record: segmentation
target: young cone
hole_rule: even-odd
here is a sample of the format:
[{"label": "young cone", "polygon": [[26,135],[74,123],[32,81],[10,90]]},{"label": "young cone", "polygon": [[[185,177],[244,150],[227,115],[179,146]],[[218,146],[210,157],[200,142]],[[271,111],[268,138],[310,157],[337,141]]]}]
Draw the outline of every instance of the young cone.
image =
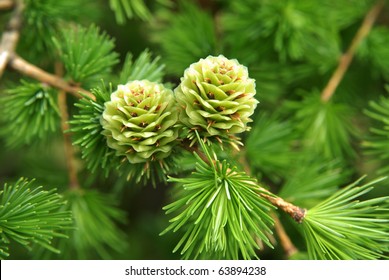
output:
[{"label": "young cone", "polygon": [[216,57],[210,56],[192,64],[185,72],[180,84],[175,90],[176,99],[182,109],[179,117],[181,122],[193,132],[187,136],[195,142],[196,138],[193,131],[197,130],[202,138],[207,139],[215,139],[219,141],[225,140],[230,141],[234,138],[233,134],[240,133],[249,130],[247,123],[252,121],[249,117],[252,115],[258,102],[254,97],[255,93],[255,80],[248,77],[248,72],[247,68],[234,59],[230,60],[222,55]]},{"label": "young cone", "polygon": [[105,108],[101,120],[102,125],[104,129],[103,133],[107,138],[107,143],[109,147],[115,150],[118,156],[125,156],[130,163],[139,163],[162,159],[167,157],[171,153],[174,142],[178,135],[177,129],[173,126],[177,123],[177,110],[175,110],[175,104],[172,91],[166,88],[161,84],[156,83],[146,80],[129,82],[125,85],[119,85],[117,90],[111,94],[111,100],[105,103]]}]

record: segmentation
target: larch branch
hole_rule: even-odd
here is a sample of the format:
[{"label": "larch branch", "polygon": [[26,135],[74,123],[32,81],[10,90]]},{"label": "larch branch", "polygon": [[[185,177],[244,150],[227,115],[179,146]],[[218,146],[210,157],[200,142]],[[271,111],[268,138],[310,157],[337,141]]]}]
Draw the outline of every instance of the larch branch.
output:
[{"label": "larch branch", "polygon": [[15,1],[11,0],[0,0],[0,10],[7,10],[12,9],[15,5]]},{"label": "larch branch", "polygon": [[23,10],[24,10],[24,5],[22,1],[18,1],[12,4],[15,4],[15,8],[12,15],[10,20],[2,36],[0,43],[0,77],[1,77],[10,59],[16,48],[17,43],[19,39],[19,30],[21,26]]},{"label": "larch branch", "polygon": [[285,253],[288,258],[297,253],[298,249],[296,248],[287,234],[282,224],[277,215],[273,213],[272,218],[273,218],[275,222],[274,226],[282,247],[284,249]]},{"label": "larch branch", "polygon": [[[66,91],[60,89],[58,96],[58,105],[60,110],[61,118],[61,126],[64,138],[64,144],[65,158],[68,171],[69,179],[69,187],[72,189],[76,189],[80,188],[80,187],[77,175],[76,160],[74,156],[75,154],[74,148],[72,145],[70,134],[66,133],[69,129],[69,123],[68,125],[69,117],[66,98]],[[63,76],[63,71],[61,63],[56,63],[55,67],[55,71],[58,76]]]},{"label": "larch branch", "polygon": [[27,76],[35,79],[43,83],[49,84],[49,85],[69,93],[79,98],[83,97],[80,93],[88,96],[94,100],[95,100],[95,96],[90,92],[84,89],[77,86],[74,86],[62,79],[62,78],[55,75],[51,74],[28,62],[22,58],[15,54],[10,57],[9,66],[15,70]]},{"label": "larch branch", "polygon": [[351,63],[355,54],[355,51],[362,41],[369,33],[380,12],[383,8],[385,4],[385,0],[380,0],[374,5],[366,15],[360,27],[346,52],[341,57],[339,63],[337,67],[321,94],[321,100],[324,102],[328,102],[331,98],[335,92],[339,84],[343,78]]},{"label": "larch branch", "polygon": [[262,193],[258,194],[267,200],[273,205],[280,209],[292,217],[296,222],[301,223],[302,223],[306,214],[306,210],[293,204],[286,201],[280,197],[275,196],[270,192],[267,190],[263,188],[261,188]]}]

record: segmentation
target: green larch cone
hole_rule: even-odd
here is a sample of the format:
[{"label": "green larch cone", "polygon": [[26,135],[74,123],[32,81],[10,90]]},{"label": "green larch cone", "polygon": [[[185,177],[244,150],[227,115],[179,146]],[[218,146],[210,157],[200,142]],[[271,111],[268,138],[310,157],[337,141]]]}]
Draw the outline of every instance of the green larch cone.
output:
[{"label": "green larch cone", "polygon": [[253,121],[249,118],[253,114],[258,102],[254,96],[256,92],[254,79],[249,78],[247,68],[234,59],[228,59],[222,55],[216,57],[210,56],[192,64],[185,72],[180,84],[175,90],[176,99],[182,109],[179,116],[180,121],[189,131],[188,136],[192,141],[192,145],[196,140],[193,130],[197,130],[202,138],[212,140],[214,139],[221,143],[225,141],[235,144],[240,142],[233,135],[249,130],[247,123]]},{"label": "green larch cone", "polygon": [[125,156],[132,164],[160,160],[166,158],[171,152],[178,134],[177,128],[175,127],[178,117],[173,92],[160,84],[144,80],[139,81],[132,81],[124,85],[119,85],[117,90],[111,94],[111,100],[105,103],[105,109],[102,115],[101,122],[104,129],[103,133],[106,137],[108,146],[116,151],[117,156]]}]

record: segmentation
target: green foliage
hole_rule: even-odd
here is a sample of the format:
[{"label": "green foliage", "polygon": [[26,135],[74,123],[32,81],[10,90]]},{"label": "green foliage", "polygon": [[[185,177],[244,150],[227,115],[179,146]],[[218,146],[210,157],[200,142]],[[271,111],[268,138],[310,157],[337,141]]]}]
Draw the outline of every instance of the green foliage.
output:
[{"label": "green foliage", "polygon": [[60,117],[57,105],[57,92],[51,88],[39,83],[32,83],[22,80],[20,85],[8,90],[5,95],[0,97],[0,110],[2,113],[0,118],[1,122],[0,134],[4,137],[8,146],[14,148],[26,145],[41,143],[48,140],[52,134],[58,130]]},{"label": "green foliage", "polygon": [[321,2],[321,10],[316,10],[315,14],[328,23],[333,23],[338,30],[344,29],[353,24],[357,21],[360,21],[366,13],[366,11],[377,1],[371,0],[349,0],[345,1],[333,0],[326,0]]},{"label": "green foliage", "polygon": [[1,201],[0,206],[0,260],[9,256],[8,249],[8,245],[11,240],[21,244],[29,250],[34,243],[56,254],[61,252],[52,245],[53,239],[58,237],[62,238],[67,237],[63,231],[71,228],[71,212],[62,208],[65,202],[61,196],[56,193],[56,189],[52,189],[48,191],[42,190],[42,187],[36,187],[32,181],[22,178],[15,183],[10,185],[6,184],[0,194]]},{"label": "green foliage", "polygon": [[337,191],[338,188],[343,185],[348,178],[349,174],[346,170],[342,170],[341,164],[334,162],[325,162],[321,159],[300,158],[300,159],[295,160],[293,166],[289,168],[290,172],[278,195],[282,197],[286,200],[298,206],[307,208],[316,204],[322,200],[327,198]]},{"label": "green foliage", "polygon": [[[231,7],[230,12],[226,14],[223,20],[227,34],[226,39],[228,45],[233,46],[230,48],[239,48],[247,45],[256,46],[255,41],[260,39],[263,45],[262,50],[265,51],[264,47],[266,43],[273,46],[273,51],[276,51],[279,58],[284,61],[287,59],[296,60],[304,59],[312,63],[319,64],[324,68],[323,60],[328,63],[327,67],[335,64],[335,59],[339,53],[339,48],[336,30],[332,29],[334,23],[328,22],[327,17],[318,16],[318,14],[313,7],[317,4],[310,1],[300,1],[296,0],[280,1],[255,1],[251,0],[245,2],[245,5],[235,1],[231,2]],[[237,34],[240,34],[242,41],[236,45],[235,40]],[[256,54],[261,54],[257,50]]]},{"label": "green foliage", "polygon": [[144,163],[131,164],[127,161],[121,161],[120,166],[118,166],[118,171],[121,178],[131,182],[135,183],[139,183],[143,186],[150,185],[156,187],[158,183],[166,184],[167,180],[167,175],[170,174],[176,173],[179,166],[176,160],[180,157],[180,152],[173,151],[172,155],[165,159],[160,161],[151,161]]},{"label": "green foliage", "polygon": [[337,103],[332,100],[328,102],[322,101],[318,93],[311,94],[307,93],[300,102],[291,102],[290,104],[296,112],[295,118],[299,129],[303,139],[303,144],[318,155],[328,159],[342,159],[355,154],[351,142],[352,133],[354,133],[350,115],[352,114],[351,108],[341,103]]},{"label": "green foliage", "polygon": [[302,224],[302,228],[307,244],[309,257],[312,259],[349,259],[353,260],[362,259],[368,259],[387,258],[389,234],[388,226],[389,218],[389,197],[383,197],[359,201],[355,200],[373,189],[373,185],[383,180],[382,178],[360,186],[360,180],[335,193],[330,197],[309,210],[306,215]]},{"label": "green foliage", "polygon": [[144,0],[109,0],[109,4],[111,9],[114,11],[116,18],[117,23],[119,24],[123,24],[125,23],[127,19],[131,19],[135,16],[143,20],[148,20],[152,17],[151,16],[150,12],[147,7]]},{"label": "green foliage", "polygon": [[258,117],[257,116],[255,125],[248,135],[248,136],[245,142],[245,155],[247,158],[253,172],[264,178],[270,179],[277,182],[288,172],[298,156],[298,153],[292,150],[292,141],[295,137],[289,121],[282,122],[278,120],[275,115],[271,116],[265,113]]},{"label": "green foliage", "polygon": [[[98,258],[105,259],[111,259],[114,253],[124,252],[127,248],[126,237],[123,231],[119,229],[118,224],[124,224],[126,219],[123,211],[117,208],[117,204],[112,196],[103,194],[93,190],[85,190],[76,189],[67,191],[64,195],[68,202],[64,209],[72,212],[74,224],[73,225],[74,229],[67,232],[70,238],[57,241],[57,246],[61,251],[60,259],[94,259]],[[51,258],[56,257],[46,250],[39,250],[38,255],[43,258]]]},{"label": "green foliage", "polygon": [[198,7],[189,1],[180,1],[179,9],[180,13],[165,19],[165,23],[163,26],[160,21],[155,24],[153,35],[153,40],[161,44],[163,61],[166,65],[167,72],[175,75],[180,76],[187,67],[192,63],[208,55],[216,52],[216,38],[212,18],[209,14]]},{"label": "green foliage", "polygon": [[110,100],[110,96],[112,89],[107,87],[103,84],[102,86],[91,90],[96,99],[95,101],[90,96],[85,96],[74,105],[79,108],[79,112],[73,116],[73,120],[70,121],[71,128],[70,130],[73,134],[74,144],[80,146],[82,157],[86,163],[86,167],[92,172],[96,172],[97,169],[104,170],[105,175],[108,176],[110,170],[114,168],[113,165],[118,162],[112,162],[115,151],[110,148],[106,145],[106,140],[102,133],[103,129],[100,122],[100,119],[104,110],[104,103]]},{"label": "green foliage", "polygon": [[112,71],[112,67],[118,63],[118,54],[113,51],[115,46],[114,41],[105,33],[100,31],[98,27],[92,25],[87,28],[81,26],[71,27],[62,30],[58,37],[53,37],[53,41],[59,52],[60,57],[65,67],[67,72],[66,74],[75,82],[86,84],[86,88],[89,84],[93,84],[102,79]]},{"label": "green foliage", "polygon": [[382,27],[375,27],[371,32],[361,46],[358,53],[363,60],[370,61],[373,65],[372,69],[376,72],[375,74],[379,76],[381,75],[389,82],[389,66],[387,62],[389,59],[389,49],[385,46],[389,45],[389,29]]},{"label": "green foliage", "polygon": [[[75,0],[71,1],[65,0],[25,0],[24,22],[25,26],[24,31],[21,36],[23,45],[27,48],[41,54],[46,53],[53,46],[52,44],[51,37],[56,35],[60,31],[62,22],[65,20],[74,20],[79,18],[82,13],[81,7],[85,7],[91,0]],[[35,46],[32,49],[31,46]]]},{"label": "green foliage", "polygon": [[[364,145],[367,150],[368,154],[372,155],[382,161],[382,165],[378,172],[382,174],[386,174],[389,170],[388,160],[389,158],[389,144],[388,146],[389,128],[388,126],[389,122],[389,98],[382,96],[379,101],[372,101],[369,103],[370,107],[368,110],[365,110],[366,115],[377,122],[376,126],[371,128],[372,135],[364,142]],[[387,87],[387,91],[389,92],[389,87]]]},{"label": "green foliage", "polygon": [[213,164],[208,164],[197,155],[196,171],[186,178],[170,178],[170,182],[178,183],[174,194],[175,201],[163,208],[167,214],[178,213],[170,221],[171,223],[162,234],[171,231],[175,232],[179,230],[185,233],[173,251],[181,250],[181,254],[187,259],[192,258],[212,258],[237,259],[241,257],[248,259],[256,257],[256,250],[260,248],[257,238],[272,248],[272,246],[266,234],[271,234],[270,226],[274,223],[268,213],[272,206],[258,195],[263,191],[258,186],[256,181],[248,176],[243,172],[239,172],[235,167],[231,168],[227,161],[219,162],[214,153],[213,158],[202,141],[197,137],[208,159]]},{"label": "green foliage", "polygon": [[164,75],[164,71],[165,65],[160,63],[160,57],[152,58],[152,54],[148,50],[144,50],[138,57],[134,62],[133,57],[130,53],[126,56],[119,78],[118,84],[125,84],[130,81],[137,80],[141,80],[146,79],[152,82],[161,83]]},{"label": "green foliage", "polygon": [[70,191],[65,195],[69,202],[69,208],[73,214],[74,224],[76,229],[72,233],[71,237],[68,241],[73,242],[73,246],[67,248],[76,248],[78,258],[85,258],[88,256],[83,254],[89,250],[95,251],[101,257],[105,259],[110,258],[112,251],[123,252],[126,248],[126,239],[125,234],[117,227],[117,223],[124,224],[126,220],[125,215],[122,210],[118,209],[117,204],[112,197],[100,193],[96,191],[78,190]]}]

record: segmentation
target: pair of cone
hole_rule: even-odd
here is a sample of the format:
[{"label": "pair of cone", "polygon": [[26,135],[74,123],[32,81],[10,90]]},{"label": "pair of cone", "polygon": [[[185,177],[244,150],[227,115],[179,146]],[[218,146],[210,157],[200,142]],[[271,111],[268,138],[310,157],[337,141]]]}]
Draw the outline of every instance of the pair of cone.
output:
[{"label": "pair of cone", "polygon": [[247,68],[234,59],[228,59],[220,55],[216,57],[210,56],[193,64],[186,69],[178,87],[173,91],[160,84],[146,80],[136,81],[131,81],[125,85],[119,85],[117,90],[111,94],[111,100],[105,103],[105,109],[102,115],[101,122],[104,129],[103,133],[106,137],[108,146],[116,151],[117,156],[124,156],[132,163],[139,163],[164,159],[169,156],[179,137],[179,130],[186,131],[185,137],[191,139],[193,145],[196,140],[194,131],[197,131],[202,138],[212,141],[235,143],[234,134],[243,132],[249,129],[247,124],[256,107],[258,102],[255,98],[255,80],[249,77]]}]

